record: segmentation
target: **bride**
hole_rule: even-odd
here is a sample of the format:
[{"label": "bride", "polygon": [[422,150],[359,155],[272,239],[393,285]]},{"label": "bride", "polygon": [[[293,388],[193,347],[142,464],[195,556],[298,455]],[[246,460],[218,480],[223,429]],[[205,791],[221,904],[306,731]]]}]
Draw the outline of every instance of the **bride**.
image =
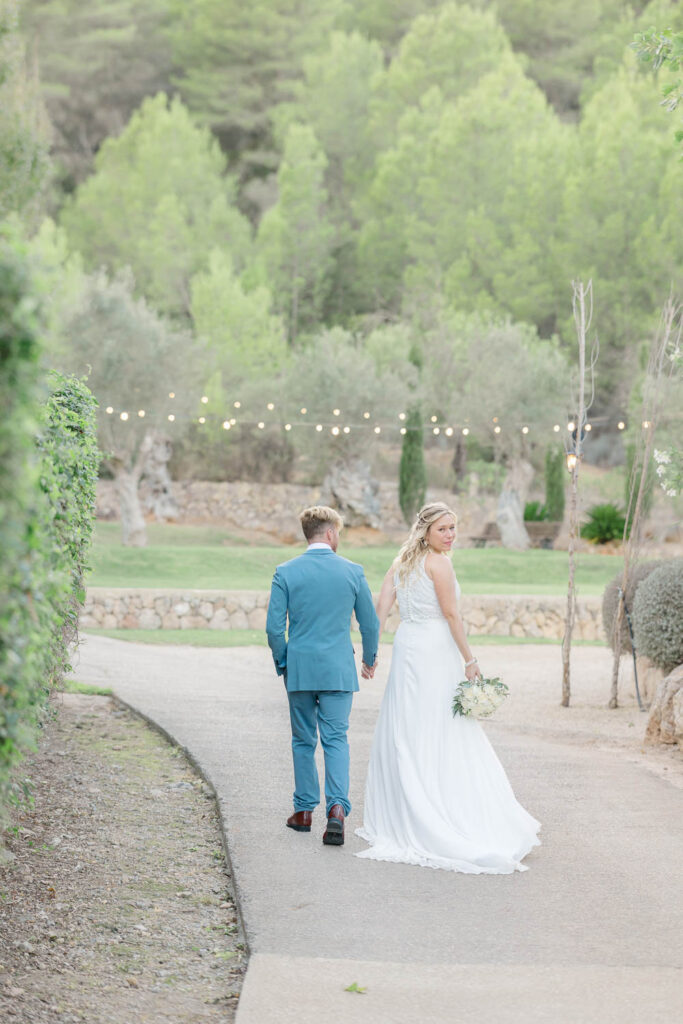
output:
[{"label": "bride", "polygon": [[394,639],[392,663],[374,735],[366,784],[363,827],[356,832],[371,845],[356,856],[470,873],[502,874],[527,868],[520,863],[532,847],[540,844],[537,835],[540,825],[517,801],[504,771],[478,720],[451,714],[451,702],[460,680],[480,676],[477,660],[472,655],[458,609],[460,590],[449,557],[456,531],[456,515],[442,502],[424,505],[385,578],[376,607],[382,631],[394,600],[398,600],[401,622]]}]

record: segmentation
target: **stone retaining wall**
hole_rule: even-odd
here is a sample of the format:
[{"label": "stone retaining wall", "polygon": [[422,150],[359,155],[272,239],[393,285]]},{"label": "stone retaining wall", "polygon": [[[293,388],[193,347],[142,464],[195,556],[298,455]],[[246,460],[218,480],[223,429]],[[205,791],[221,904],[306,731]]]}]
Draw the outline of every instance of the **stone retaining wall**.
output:
[{"label": "stone retaining wall", "polygon": [[[81,628],[122,629],[264,629],[269,594],[264,591],[234,591],[89,588],[80,621]],[[558,639],[563,637],[566,599],[562,597],[476,595],[463,597],[460,608],[468,633],[519,637],[544,637]],[[603,639],[601,616],[601,597],[589,597],[578,601],[574,638],[592,640]],[[398,610],[394,608],[387,624],[387,631],[394,632],[398,624]]]}]

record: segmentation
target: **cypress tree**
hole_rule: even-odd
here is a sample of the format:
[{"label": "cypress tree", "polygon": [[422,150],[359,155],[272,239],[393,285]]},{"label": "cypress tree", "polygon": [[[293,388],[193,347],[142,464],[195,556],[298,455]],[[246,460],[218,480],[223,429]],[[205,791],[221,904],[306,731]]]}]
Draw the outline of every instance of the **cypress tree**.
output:
[{"label": "cypress tree", "polygon": [[565,458],[563,450],[558,448],[547,448],[545,460],[545,489],[546,493],[545,504],[548,519],[552,521],[562,521],[564,516],[565,500]]},{"label": "cypress tree", "polygon": [[408,412],[405,424],[406,430],[403,439],[399,477],[399,502],[406,523],[411,524],[425,500],[427,481],[423,444],[422,418],[419,406],[413,406]]}]

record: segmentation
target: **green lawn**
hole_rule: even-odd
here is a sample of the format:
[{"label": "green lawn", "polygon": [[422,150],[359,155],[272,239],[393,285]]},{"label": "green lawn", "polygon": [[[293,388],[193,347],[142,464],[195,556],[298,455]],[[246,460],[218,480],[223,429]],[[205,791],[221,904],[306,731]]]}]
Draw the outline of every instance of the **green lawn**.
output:
[{"label": "green lawn", "polygon": [[[247,546],[227,531],[212,527],[148,526],[149,544],[145,549],[123,548],[120,544],[120,526],[115,523],[98,523],[91,562],[93,569],[88,581],[90,586],[111,587],[137,587],[265,590],[269,588],[274,566],[301,553],[303,546]],[[565,593],[567,582],[567,554],[560,551],[531,550],[527,552],[510,551],[500,548],[455,550],[453,563],[464,591],[471,594],[527,594],[548,595]],[[601,594],[606,583],[620,571],[623,561],[617,556],[583,554],[578,557],[577,582],[581,594]],[[396,552],[396,547],[346,547],[341,539],[340,554],[364,565],[370,588],[377,590]]]},{"label": "green lawn", "polygon": [[[236,647],[257,645],[266,646],[266,637],[264,632],[259,630],[212,630],[208,629],[162,630],[121,629],[113,630],[86,629],[86,633],[132,642],[168,645],[187,645],[203,647]],[[560,645],[562,641],[553,639],[482,635],[473,635],[468,638],[476,646],[538,644]],[[605,646],[601,641],[591,641],[573,640],[574,645]],[[385,633],[382,637],[382,643],[393,643],[393,634]],[[351,632],[353,641],[360,642],[360,634]]]}]

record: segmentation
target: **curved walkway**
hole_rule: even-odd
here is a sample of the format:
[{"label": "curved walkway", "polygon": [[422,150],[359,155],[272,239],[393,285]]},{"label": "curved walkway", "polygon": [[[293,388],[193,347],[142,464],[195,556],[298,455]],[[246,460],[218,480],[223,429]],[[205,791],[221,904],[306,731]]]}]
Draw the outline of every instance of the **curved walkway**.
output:
[{"label": "curved walkway", "polygon": [[[217,790],[251,955],[237,1024],[300,1024],[332,1018],[345,1024],[508,1024],[546,1022],[554,1024],[636,1024],[674,1020],[683,990],[682,915],[679,868],[683,835],[683,792],[658,775],[619,750],[595,744],[606,712],[587,704],[596,682],[609,676],[609,653],[596,647],[577,648],[572,656],[577,709],[557,709],[560,652],[555,646],[482,648],[488,673],[502,673],[515,692],[498,719],[486,726],[521,802],[543,823],[542,846],[528,857],[529,872],[505,876],[471,876],[361,860],[351,854],[364,846],[352,833],[360,818],[364,774],[390,653],[382,651],[380,672],[356,697],[350,730],[353,811],[343,849],[322,846],[323,816],[318,812],[310,835],[284,829],[292,788],[287,703],[266,648],[203,649],[137,645],[91,636],[81,645],[76,677],[106,686],[166,731],[191,754]],[[643,716],[627,707],[619,718],[624,734],[643,727]],[[343,990],[354,983],[367,990],[361,995]],[[577,729],[565,734],[569,714]]]}]

